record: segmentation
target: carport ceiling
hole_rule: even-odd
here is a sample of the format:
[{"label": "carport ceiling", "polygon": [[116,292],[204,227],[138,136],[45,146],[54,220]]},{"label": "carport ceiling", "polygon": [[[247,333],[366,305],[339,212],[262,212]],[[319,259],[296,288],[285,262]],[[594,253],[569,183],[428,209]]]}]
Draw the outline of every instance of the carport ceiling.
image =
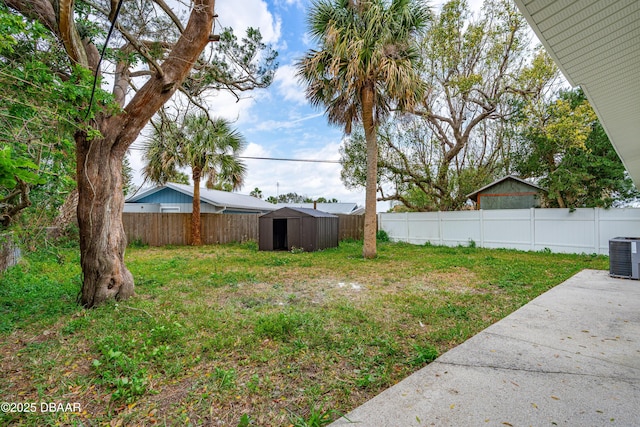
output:
[{"label": "carport ceiling", "polygon": [[617,152],[636,185],[640,189],[640,0],[514,0],[538,37],[570,83],[583,89],[595,110]]}]

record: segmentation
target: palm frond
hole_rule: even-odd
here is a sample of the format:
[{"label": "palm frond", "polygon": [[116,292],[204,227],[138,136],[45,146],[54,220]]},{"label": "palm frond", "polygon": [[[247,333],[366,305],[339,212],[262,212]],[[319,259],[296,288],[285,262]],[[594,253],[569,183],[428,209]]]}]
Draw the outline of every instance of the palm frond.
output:
[{"label": "palm frond", "polygon": [[237,130],[233,129],[227,120],[220,118],[209,119],[206,115],[187,114],[180,124],[161,124],[146,143],[143,158],[146,164],[142,173],[151,181],[162,184],[170,181],[179,173],[179,169],[188,167],[199,170],[207,179],[207,186],[212,184],[216,186],[228,183],[234,189],[240,188],[246,176],[246,167],[242,161],[238,159],[239,154],[246,148],[246,140]]},{"label": "palm frond", "polygon": [[309,51],[297,64],[298,75],[306,84],[306,96],[313,106],[325,108],[328,120],[332,124],[343,125],[348,132],[353,122],[361,120],[361,94],[364,87],[373,84],[375,88],[374,115],[377,121],[385,119],[393,103],[398,108],[411,109],[420,102],[425,90],[425,84],[421,82],[417,70],[420,59],[416,36],[423,31],[431,16],[430,10],[424,2],[413,0],[366,0],[362,1],[346,0],[314,0],[308,20],[309,33],[319,45],[317,49]]}]

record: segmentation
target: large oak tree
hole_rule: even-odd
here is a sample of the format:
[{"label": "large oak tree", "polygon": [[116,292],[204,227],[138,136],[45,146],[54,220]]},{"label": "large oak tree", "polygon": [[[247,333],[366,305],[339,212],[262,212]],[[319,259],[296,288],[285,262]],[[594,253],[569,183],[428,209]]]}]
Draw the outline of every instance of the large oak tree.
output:
[{"label": "large oak tree", "polygon": [[[486,0],[480,14],[473,16],[465,0],[446,1],[421,40],[421,64],[420,75],[429,89],[413,113],[396,118],[380,129],[379,136],[380,155],[379,174],[380,187],[385,190],[379,200],[399,201],[405,209],[419,211],[460,209],[465,203],[467,194],[509,171],[509,154],[518,106],[530,99],[540,97],[557,75],[557,70],[550,58],[542,50],[535,56],[531,50],[527,24],[512,2],[507,0]],[[347,141],[342,150],[343,180],[348,186],[364,186],[363,147],[358,134]]]},{"label": "large oak tree", "polygon": [[[123,261],[126,242],[121,216],[124,200],[122,189],[122,164],[125,153],[151,118],[180,88],[209,42],[214,19],[214,0],[194,0],[185,26],[163,0],[135,3],[142,7],[152,7],[156,15],[163,14],[173,23],[178,32],[175,39],[156,40],[152,43],[128,31],[126,25],[120,25],[116,20],[118,1],[79,2],[77,9],[74,0],[2,0],[2,3],[19,13],[27,20],[40,22],[63,47],[67,55],[70,69],[84,69],[101,78],[99,44],[105,41],[94,34],[93,21],[115,21],[123,42],[117,52],[113,52],[116,62],[113,95],[114,103],[100,103],[79,127],[74,136],[77,162],[77,178],[79,197],[78,216],[83,282],[80,302],[87,307],[92,307],[112,298],[122,299],[134,295],[134,279]],[[133,75],[146,75],[146,79],[129,99],[126,95]],[[148,70],[141,71],[134,66],[141,61],[148,64]]]}]

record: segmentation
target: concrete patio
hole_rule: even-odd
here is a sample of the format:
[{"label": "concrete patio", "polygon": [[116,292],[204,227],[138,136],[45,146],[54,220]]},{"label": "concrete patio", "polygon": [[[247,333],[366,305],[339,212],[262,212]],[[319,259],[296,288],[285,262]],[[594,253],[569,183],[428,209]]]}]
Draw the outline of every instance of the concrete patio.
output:
[{"label": "concrete patio", "polygon": [[440,357],[435,361],[334,422],[332,426],[358,425],[372,427],[455,426],[640,426],[640,281],[610,278],[607,271],[585,270],[527,304],[520,309]]}]

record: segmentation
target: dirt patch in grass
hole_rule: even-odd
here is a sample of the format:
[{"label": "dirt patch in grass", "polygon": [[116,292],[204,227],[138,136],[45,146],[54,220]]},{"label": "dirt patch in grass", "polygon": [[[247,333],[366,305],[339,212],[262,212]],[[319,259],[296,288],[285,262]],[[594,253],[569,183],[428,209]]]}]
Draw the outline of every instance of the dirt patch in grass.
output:
[{"label": "dirt patch in grass", "polygon": [[431,272],[428,276],[429,283],[437,289],[463,293],[472,293],[483,292],[479,287],[482,281],[475,272],[468,268],[464,267],[452,267],[445,272],[437,271]]}]

